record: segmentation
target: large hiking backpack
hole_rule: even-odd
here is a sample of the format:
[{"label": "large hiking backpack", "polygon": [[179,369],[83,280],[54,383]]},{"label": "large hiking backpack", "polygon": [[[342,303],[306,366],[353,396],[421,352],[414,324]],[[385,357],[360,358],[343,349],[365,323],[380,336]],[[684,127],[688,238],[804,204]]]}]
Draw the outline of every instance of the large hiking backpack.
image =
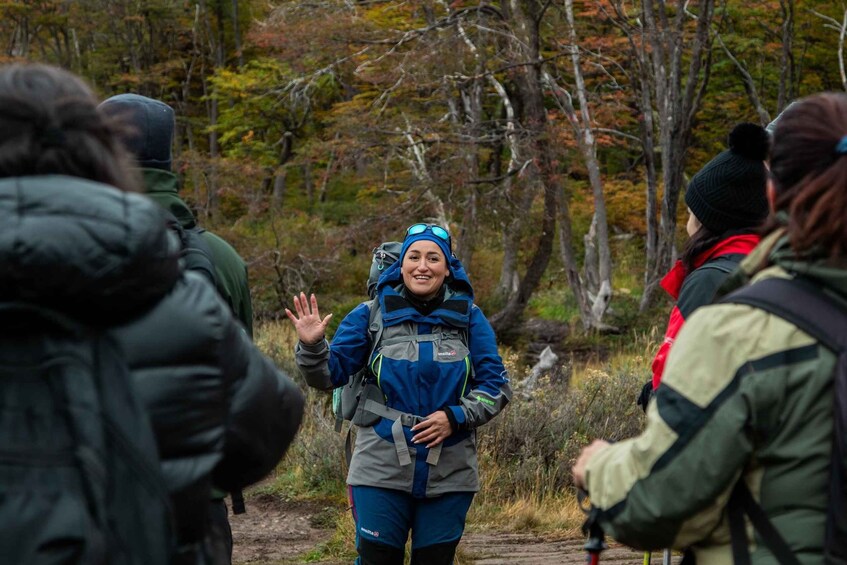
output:
[{"label": "large hiking backpack", "polygon": [[[847,564],[847,311],[820,287],[804,278],[764,280],[730,294],[720,301],[749,305],[768,311],[788,321],[813,337],[825,347],[836,353],[837,361],[833,383],[834,411],[834,432],[823,561],[828,564]],[[744,518],[746,514],[766,545],[781,565],[799,565],[799,561],[753,497],[742,478],[736,485],[731,495],[728,510],[734,565],[748,565],[750,561]]]},{"label": "large hiking backpack", "polygon": [[[378,302],[376,298],[376,289],[379,278],[385,270],[398,260],[402,242],[384,242],[372,250],[372,261],[367,282],[367,291],[371,301],[367,302],[369,309],[369,327],[371,348],[368,358],[373,354],[373,346],[378,342],[382,326]],[[332,407],[336,420],[336,431],[340,432],[344,421],[351,421],[354,416],[361,390],[364,385],[364,377],[367,371],[363,369],[351,376],[347,384],[336,388],[333,392]]]},{"label": "large hiking backpack", "polygon": [[168,492],[161,476],[156,444],[147,414],[136,397],[127,365],[117,344],[105,332],[84,326],[52,310],[21,303],[0,303],[0,498],[0,553],[4,564],[119,564],[155,565],[168,563],[174,547]]}]

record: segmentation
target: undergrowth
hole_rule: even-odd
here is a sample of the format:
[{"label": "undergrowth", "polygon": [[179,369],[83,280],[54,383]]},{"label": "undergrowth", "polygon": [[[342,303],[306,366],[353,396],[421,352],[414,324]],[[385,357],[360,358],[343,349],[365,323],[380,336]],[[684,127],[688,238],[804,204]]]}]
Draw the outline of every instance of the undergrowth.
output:
[{"label": "undergrowth", "polygon": [[[571,476],[571,468],[581,448],[596,437],[617,440],[636,434],[641,428],[643,416],[634,401],[642,385],[649,377],[649,359],[656,346],[657,333],[633,331],[599,362],[595,360],[568,360],[550,377],[543,378],[539,387],[528,393],[522,386],[530,367],[519,363],[520,355],[505,347],[501,351],[512,380],[514,396],[506,410],[478,432],[481,487],[468,517],[468,529],[473,530],[492,528],[570,535],[576,534],[583,518],[575,499]],[[347,502],[345,482],[344,435],[335,432],[328,393],[308,389],[294,366],[293,353],[296,337],[290,323],[285,322],[267,322],[257,328],[257,345],[300,384],[307,398],[306,416],[295,441],[271,480],[264,482],[259,490],[290,500],[318,499],[332,504],[338,512],[329,525],[335,530],[331,539],[302,557],[306,562],[333,558],[346,559],[354,557],[354,529]]]}]

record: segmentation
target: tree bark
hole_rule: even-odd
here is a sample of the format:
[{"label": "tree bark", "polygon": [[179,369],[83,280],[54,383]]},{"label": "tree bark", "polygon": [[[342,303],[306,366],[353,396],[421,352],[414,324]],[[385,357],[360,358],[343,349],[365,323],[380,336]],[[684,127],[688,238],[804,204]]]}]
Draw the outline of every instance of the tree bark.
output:
[{"label": "tree bark", "polygon": [[[664,192],[661,205],[661,219],[658,227],[655,254],[648,253],[645,269],[645,287],[641,302],[642,311],[651,305],[660,279],[669,268],[675,253],[676,219],[679,196],[684,184],[685,159],[691,140],[691,131],[694,117],[699,109],[702,97],[709,80],[711,44],[710,29],[715,0],[697,0],[696,30],[693,40],[686,36],[686,19],[689,15],[686,0],[675,0],[675,15],[671,20],[664,0],[645,0],[642,4],[642,26],[631,29],[628,23],[619,23],[622,29],[644,37],[648,47],[642,44],[640,38],[629,37],[633,56],[639,59],[640,82],[650,87],[642,89],[641,106],[642,117],[656,111],[659,144],[661,155],[662,176]],[[651,206],[648,201],[648,230],[650,225]],[[651,137],[643,134],[644,142],[651,141]],[[645,154],[654,149],[645,146]],[[618,15],[623,13],[618,3]],[[652,189],[648,185],[648,200]],[[643,96],[649,92],[651,97]]]},{"label": "tree bark", "polygon": [[514,78],[523,113],[523,125],[529,138],[529,150],[543,188],[544,205],[540,233],[532,259],[519,285],[518,291],[500,312],[491,317],[491,324],[499,335],[508,336],[518,328],[529,300],[536,289],[549,263],[555,234],[557,200],[561,187],[553,168],[553,161],[548,132],[547,115],[542,91],[539,43],[539,23],[543,7],[533,2],[522,2],[518,0],[503,0],[503,13],[512,24],[512,29],[525,50],[522,54],[524,61],[539,61],[539,63],[524,65],[517,70]]}]

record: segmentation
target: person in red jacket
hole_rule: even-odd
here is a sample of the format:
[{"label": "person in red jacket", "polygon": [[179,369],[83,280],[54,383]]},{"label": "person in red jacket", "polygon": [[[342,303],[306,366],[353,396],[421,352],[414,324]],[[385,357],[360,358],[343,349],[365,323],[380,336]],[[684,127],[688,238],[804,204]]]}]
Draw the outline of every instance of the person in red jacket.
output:
[{"label": "person in red jacket", "polygon": [[769,136],[765,129],[752,123],[742,123],[735,127],[729,135],[729,149],[722,152],[703,167],[690,181],[685,196],[689,217],[686,227],[689,237],[680,259],[662,280],[660,285],[677,301],[670,315],[664,339],[652,363],[652,381],[646,384],[638,402],[645,409],[651,393],[659,386],[667,356],[677,334],[687,318],[699,307],[711,303],[718,288],[739,263],[759,242],[758,229],[768,215],[766,192],[767,169],[765,163],[769,146]]}]

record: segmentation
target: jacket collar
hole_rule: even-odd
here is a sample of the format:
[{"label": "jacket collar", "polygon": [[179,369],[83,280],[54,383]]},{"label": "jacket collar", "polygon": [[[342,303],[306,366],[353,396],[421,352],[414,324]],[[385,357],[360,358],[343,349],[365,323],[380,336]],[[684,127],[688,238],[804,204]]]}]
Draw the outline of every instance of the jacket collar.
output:
[{"label": "jacket collar", "polygon": [[[714,246],[697,257],[693,263],[696,270],[708,261],[719,256],[733,254],[740,254],[747,255],[759,244],[760,236],[753,234],[743,234],[729,237],[719,242]],[[677,261],[673,267],[660,282],[661,286],[668,292],[674,300],[678,299],[684,281],[689,273],[685,268],[681,261]]]},{"label": "jacket collar", "polygon": [[458,292],[449,286],[446,286],[443,301],[433,311],[426,315],[418,311],[407,297],[408,290],[401,284],[396,287],[386,286],[381,287],[378,296],[383,319],[386,327],[408,321],[434,324],[447,324],[455,327],[464,328],[469,326],[471,308],[473,303],[472,296],[463,292]]},{"label": "jacket collar", "polygon": [[[828,288],[847,301],[847,268],[835,266],[824,258],[812,256],[799,258],[792,249],[784,228],[780,228],[765,237],[757,248],[742,261],[739,269],[730,276],[720,288],[715,297],[720,298],[745,285],[756,281],[759,277],[776,276],[784,276],[785,273],[802,275]],[[771,274],[775,270],[783,274]]]},{"label": "jacket collar", "polygon": [[154,168],[140,168],[147,195],[163,208],[172,214],[183,228],[190,229],[196,227],[196,220],[188,206],[178,195],[178,179],[172,172]]}]

